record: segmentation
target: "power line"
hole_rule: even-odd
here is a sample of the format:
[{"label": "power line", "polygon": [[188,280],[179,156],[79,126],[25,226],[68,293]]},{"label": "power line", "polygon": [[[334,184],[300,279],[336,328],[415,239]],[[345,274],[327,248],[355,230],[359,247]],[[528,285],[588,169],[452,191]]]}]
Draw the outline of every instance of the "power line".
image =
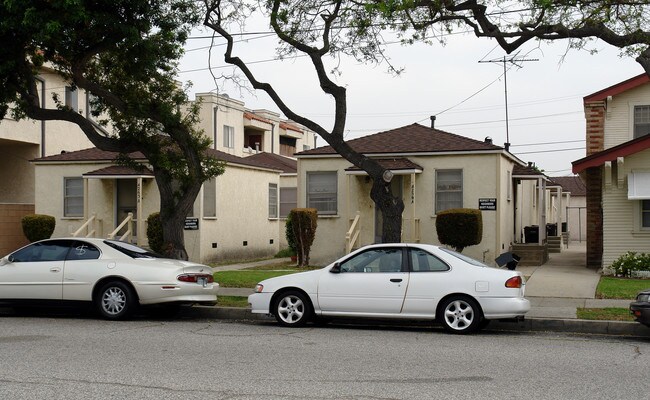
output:
[{"label": "power line", "polygon": [[513,154],[517,155],[536,154],[554,152],[577,151],[575,150],[585,150],[585,147],[581,147],[577,148],[562,149],[550,150],[545,150],[526,152],[519,152],[517,153],[513,152]]}]

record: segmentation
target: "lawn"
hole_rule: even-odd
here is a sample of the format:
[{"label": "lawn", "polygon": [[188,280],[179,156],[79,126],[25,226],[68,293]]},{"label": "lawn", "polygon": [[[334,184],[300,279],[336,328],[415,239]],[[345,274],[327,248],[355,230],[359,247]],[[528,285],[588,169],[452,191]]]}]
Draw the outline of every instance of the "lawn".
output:
[{"label": "lawn", "polygon": [[628,299],[633,300],[640,291],[650,288],[650,279],[639,279],[619,278],[606,276],[602,276],[596,290],[596,297],[606,299]]},{"label": "lawn", "polygon": [[634,321],[633,317],[630,313],[629,309],[625,308],[577,308],[577,316],[579,319],[594,320],[625,321]]},{"label": "lawn", "polygon": [[247,297],[237,296],[218,296],[217,305],[221,307],[229,307],[246,308],[249,306],[248,302]]},{"label": "lawn", "polygon": [[321,268],[315,267],[299,268],[293,264],[279,263],[276,264],[253,267],[241,270],[226,271],[214,272],[214,280],[222,287],[235,288],[254,288],[256,284],[265,279],[300,272]]}]

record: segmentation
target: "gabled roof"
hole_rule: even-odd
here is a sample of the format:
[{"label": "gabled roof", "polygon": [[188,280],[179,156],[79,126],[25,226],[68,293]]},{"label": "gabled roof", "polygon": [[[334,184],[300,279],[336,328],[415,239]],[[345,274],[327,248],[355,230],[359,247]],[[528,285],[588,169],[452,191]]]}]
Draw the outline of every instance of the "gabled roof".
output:
[{"label": "gabled roof", "polygon": [[[119,153],[117,152],[104,151],[97,148],[91,148],[82,150],[63,153],[35,159],[31,161],[38,163],[72,163],[93,162],[97,163],[102,162],[114,162]],[[212,149],[208,149],[207,153],[216,159],[221,160],[227,163],[246,166],[275,170],[283,170],[275,165],[264,162],[259,159],[251,159],[251,157],[244,158],[232,155],[227,153]],[[132,160],[145,162],[147,161],[143,154],[139,152],[135,152],[127,154]]]},{"label": "gabled roof", "polygon": [[[348,145],[357,152],[364,154],[429,153],[499,151],[504,148],[489,143],[468,138],[447,132],[417,124],[412,124],[406,126],[378,133],[347,141]],[[330,146],[326,146],[297,153],[296,157],[320,155],[333,155],[337,152]]]},{"label": "gabled roof", "polygon": [[584,97],[583,101],[586,103],[594,101],[601,101],[605,100],[609,96],[615,96],[624,92],[631,89],[635,88],[644,84],[650,82],[650,78],[647,73],[644,73],[596,92]]},{"label": "gabled roof", "polygon": [[608,161],[613,161],[620,157],[631,155],[650,148],[650,134],[648,134],[602,151],[572,162],[573,167],[572,170],[573,173],[578,173],[592,167],[597,167],[602,165]]},{"label": "gabled roof", "polygon": [[[384,159],[386,158],[373,159],[378,162],[380,166],[387,170],[396,171],[403,171],[407,170],[414,171],[422,171],[423,169],[421,166],[413,162],[406,158],[400,157],[396,158]],[[361,171],[361,169],[355,166],[351,166],[353,167],[346,168],[346,171]]]},{"label": "gabled roof", "polygon": [[150,169],[145,167],[144,170],[137,170],[133,168],[124,166],[111,166],[103,168],[83,174],[83,176],[97,177],[116,176],[144,176],[153,177],[154,175]]},{"label": "gabled roof", "polygon": [[294,159],[271,153],[261,152],[251,156],[245,158],[262,164],[271,166],[275,169],[281,170],[285,173],[297,173],[297,161]]},{"label": "gabled roof", "polygon": [[580,176],[576,175],[575,176],[563,177],[551,177],[551,181],[562,187],[563,191],[570,192],[572,196],[586,196],[586,187],[584,182]]}]

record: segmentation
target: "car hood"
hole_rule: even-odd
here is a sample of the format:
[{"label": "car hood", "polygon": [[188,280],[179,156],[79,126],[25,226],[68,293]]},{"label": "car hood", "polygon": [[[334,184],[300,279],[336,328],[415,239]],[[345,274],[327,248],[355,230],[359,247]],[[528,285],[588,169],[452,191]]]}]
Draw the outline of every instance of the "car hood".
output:
[{"label": "car hood", "polygon": [[263,292],[274,292],[276,289],[287,286],[292,286],[303,287],[305,283],[316,283],[318,279],[317,276],[325,272],[326,268],[308,271],[285,275],[267,279],[258,283],[264,285]]}]

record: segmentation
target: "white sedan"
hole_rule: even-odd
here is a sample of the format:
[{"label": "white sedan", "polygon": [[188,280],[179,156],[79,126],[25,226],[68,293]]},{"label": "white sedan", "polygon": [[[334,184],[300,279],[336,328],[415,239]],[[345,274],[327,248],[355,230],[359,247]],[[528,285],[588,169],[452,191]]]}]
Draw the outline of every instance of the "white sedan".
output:
[{"label": "white sedan", "polygon": [[137,305],[162,304],[168,305],[202,303],[215,305],[217,298],[216,293],[219,286],[214,280],[211,268],[201,264],[161,258],[155,254],[131,244],[113,240],[95,239],[61,238],[35,242],[12,253],[0,260],[0,303],[11,304],[57,301],[66,302],[92,302],[103,317],[109,319],[123,319],[129,316]]},{"label": "white sedan", "polygon": [[520,319],[530,310],[530,303],[524,296],[524,278],[520,272],[490,267],[456,252],[438,246],[415,244],[378,244],[364,247],[342,258],[322,269],[277,277],[261,281],[248,299],[254,313],[272,314],[282,326],[302,326],[310,320],[319,317],[358,317],[438,320],[447,331],[454,333],[469,333],[483,327],[492,319]]}]

